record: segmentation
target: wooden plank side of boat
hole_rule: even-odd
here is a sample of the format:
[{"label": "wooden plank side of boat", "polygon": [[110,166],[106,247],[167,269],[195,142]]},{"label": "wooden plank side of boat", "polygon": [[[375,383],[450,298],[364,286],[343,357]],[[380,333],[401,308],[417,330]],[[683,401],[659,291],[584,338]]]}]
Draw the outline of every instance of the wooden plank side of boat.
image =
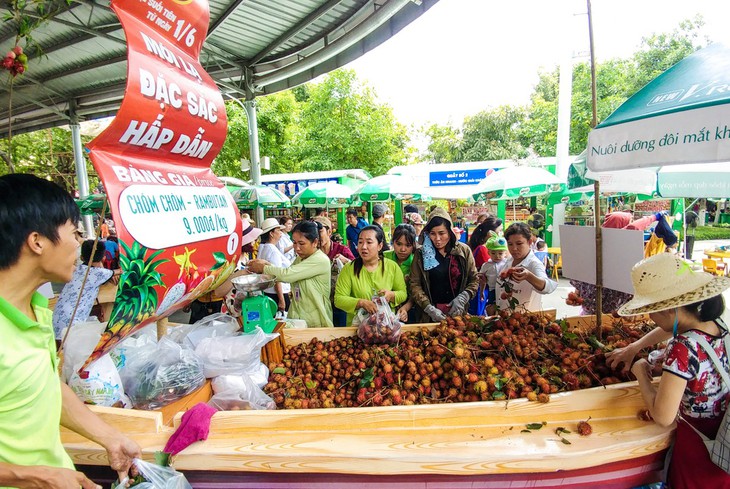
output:
[{"label": "wooden plank side of boat", "polygon": [[[608,386],[551,395],[547,404],[519,400],[427,405],[329,409],[220,412],[213,417],[207,441],[193,444],[175,458],[175,465],[179,470],[284,473],[366,473],[376,475],[413,474],[475,475],[484,474],[547,473],[562,470],[578,470],[659,453],[669,447],[674,427],[666,428],[638,419],[637,414],[645,405],[635,382]],[[137,440],[147,456],[162,448],[175,428],[163,425],[155,413],[93,407],[111,423]],[[77,464],[95,465],[105,463],[101,448],[65,431],[62,436],[65,445]],[[355,333],[355,328],[285,330],[288,345],[316,337],[323,340]],[[582,437],[575,432],[577,423],[590,418],[593,435]],[[547,422],[542,429],[524,433],[525,424]],[[565,444],[554,430],[563,427],[573,432],[562,436],[571,443]],[[436,325],[412,325],[407,328],[432,327]],[[181,413],[175,417],[175,427],[180,423]]]}]

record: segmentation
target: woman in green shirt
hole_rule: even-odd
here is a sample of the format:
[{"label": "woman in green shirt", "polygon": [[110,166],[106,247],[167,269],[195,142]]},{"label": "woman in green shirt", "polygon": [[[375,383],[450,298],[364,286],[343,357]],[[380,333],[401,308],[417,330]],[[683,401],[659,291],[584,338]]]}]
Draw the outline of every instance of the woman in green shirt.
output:
[{"label": "woman in green shirt", "polygon": [[264,260],[252,260],[246,265],[251,272],[274,275],[278,281],[285,282],[291,284],[291,304],[288,316],[293,319],[302,319],[306,321],[308,327],[333,327],[332,318],[332,309],[330,301],[330,279],[331,267],[329,259],[318,247],[319,243],[319,235],[316,223],[305,221],[296,225],[292,231],[292,239],[297,257],[289,268],[276,267]]},{"label": "woman in green shirt", "polygon": [[372,299],[374,295],[384,296],[392,308],[408,299],[403,274],[396,262],[392,260],[385,260],[382,254],[385,237],[382,229],[377,226],[366,226],[360,231],[357,249],[359,257],[346,265],[340,273],[335,289],[335,306],[347,312],[347,324],[351,324],[355,311],[361,308],[372,314],[378,310]]},{"label": "woman in green shirt", "polygon": [[[395,229],[393,233],[393,249],[384,253],[385,258],[396,262],[399,266],[404,276],[407,290],[408,290],[409,277],[415,249],[416,237],[416,230],[411,224],[400,224]],[[414,323],[417,321],[416,312],[413,308],[415,303],[410,297],[410,292],[407,301],[399,305],[397,309],[397,315],[402,322]]]}]

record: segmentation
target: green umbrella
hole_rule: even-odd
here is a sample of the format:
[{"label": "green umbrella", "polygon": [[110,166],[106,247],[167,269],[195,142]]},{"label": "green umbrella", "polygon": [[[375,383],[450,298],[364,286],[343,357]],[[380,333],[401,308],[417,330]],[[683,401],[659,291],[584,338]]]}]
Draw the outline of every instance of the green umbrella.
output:
[{"label": "green umbrella", "polygon": [[624,193],[629,194],[652,195],[656,190],[658,168],[642,168],[638,169],[600,172],[593,172],[586,166],[586,153],[585,151],[573,161],[569,167],[567,185],[569,189],[579,189],[588,186],[592,187],[586,191],[592,191],[594,181],[598,180],[600,184],[600,190],[602,194],[613,194]]},{"label": "green umbrella", "polygon": [[555,175],[541,168],[535,167],[520,166],[501,169],[490,174],[479,183],[473,197],[477,202],[488,200],[504,200],[545,195],[549,193],[562,190],[565,186]]},{"label": "green umbrella", "polygon": [[587,163],[590,170],[601,171],[645,167],[730,161],[730,92],[726,88],[727,75],[730,71],[730,49],[720,44],[713,44],[690,55],[657,77],[619,107],[595,129],[589,133]]},{"label": "green umbrella", "polygon": [[362,185],[353,193],[353,197],[364,202],[380,202],[392,200],[412,200],[429,201],[431,198],[422,187],[418,187],[413,180],[400,175],[386,174],[374,178],[366,182]]},{"label": "green umbrella", "polygon": [[706,198],[710,197],[719,198],[730,198],[730,162],[684,165],[675,165],[663,167],[657,172],[657,183],[658,193],[665,198]]},{"label": "green umbrella", "polygon": [[262,185],[251,185],[253,186],[240,188],[233,193],[234,200],[239,208],[256,208],[258,207],[271,209],[276,208],[287,208],[291,207],[291,201],[287,196],[275,188]]},{"label": "green umbrella", "polygon": [[[105,194],[92,194],[85,197],[77,199],[75,201],[82,215],[91,215],[101,212],[104,202],[107,198]],[[110,208],[107,203],[106,212],[110,214]]]},{"label": "green umbrella", "polygon": [[548,199],[548,204],[573,203],[583,201],[589,201],[593,199],[594,193],[591,186],[590,189],[586,188],[572,189],[564,189],[560,191],[549,194]]},{"label": "green umbrella", "polygon": [[340,208],[347,207],[353,204],[352,195],[354,190],[344,185],[334,182],[322,182],[312,184],[298,192],[291,199],[293,205],[308,208],[317,208],[321,207],[334,208]]}]

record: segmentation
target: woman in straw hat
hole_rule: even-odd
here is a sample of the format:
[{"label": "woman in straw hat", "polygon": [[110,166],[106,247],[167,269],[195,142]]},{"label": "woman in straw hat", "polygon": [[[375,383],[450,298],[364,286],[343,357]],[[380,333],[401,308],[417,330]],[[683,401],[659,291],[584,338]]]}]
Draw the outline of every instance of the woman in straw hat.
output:
[{"label": "woman in straw hat", "polygon": [[639,350],[659,342],[671,339],[667,348],[658,387],[652,383],[652,366],[644,359],[637,360],[631,367],[651,416],[658,425],[669,426],[677,419],[677,431],[669,472],[669,482],[671,488],[730,488],[730,475],[713,463],[698,431],[711,439],[715,438],[726,410],[730,391],[708,355],[699,343],[697,337],[703,338],[714,350],[726,371],[728,370],[727,329],[720,317],[726,307],[721,292],[730,287],[730,279],[692,270],[689,263],[671,254],[663,253],[639,262],[631,271],[635,291],[633,299],[619,308],[618,313],[624,316],[648,314],[658,327],[643,338],[625,348],[615,350],[608,358],[608,364],[617,369],[622,363],[626,371]]}]

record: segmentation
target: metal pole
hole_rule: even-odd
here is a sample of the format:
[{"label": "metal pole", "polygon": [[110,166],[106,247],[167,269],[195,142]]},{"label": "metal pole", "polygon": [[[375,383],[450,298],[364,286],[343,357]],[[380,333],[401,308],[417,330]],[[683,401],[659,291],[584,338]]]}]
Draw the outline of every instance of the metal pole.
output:
[{"label": "metal pole", "polygon": [[[602,315],[603,311],[602,298],[603,287],[602,282],[602,236],[600,204],[600,185],[598,179],[594,183],[594,221],[596,240],[596,326],[598,331],[599,339],[601,337]],[[590,54],[591,82],[592,108],[592,119],[591,128],[595,128],[597,124],[597,109],[596,76],[593,33],[592,24],[591,0],[587,0],[587,12],[589,36]]]},{"label": "metal pole", "polygon": [[[83,156],[83,151],[80,133],[80,125],[74,116],[74,122],[70,125],[72,136],[74,159],[79,195],[82,199],[90,194],[88,176],[85,160]],[[83,215],[82,218],[87,238],[95,238],[95,232],[93,224],[93,220],[91,215]],[[104,219],[103,214],[99,219]]]},{"label": "metal pole", "polygon": [[[254,185],[261,185],[260,159],[258,139],[258,131],[256,111],[256,104],[254,99],[243,102],[243,106],[247,114],[248,132],[250,152],[251,167],[250,171],[252,180]],[[264,219],[264,212],[262,207],[256,207],[256,223],[260,226]]]}]

